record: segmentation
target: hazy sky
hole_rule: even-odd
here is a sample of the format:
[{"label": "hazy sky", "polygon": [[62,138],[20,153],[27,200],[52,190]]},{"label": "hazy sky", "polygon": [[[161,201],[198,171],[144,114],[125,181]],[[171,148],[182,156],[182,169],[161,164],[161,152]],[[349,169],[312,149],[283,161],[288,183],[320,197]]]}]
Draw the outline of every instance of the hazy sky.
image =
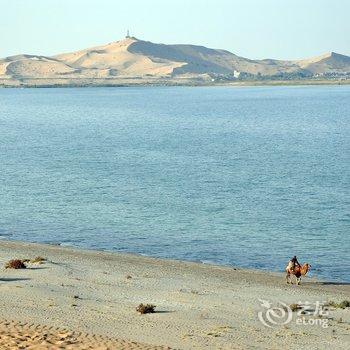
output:
[{"label": "hazy sky", "polygon": [[213,48],[221,48],[249,58],[266,58],[295,59],[318,55],[325,52],[333,51],[350,55],[350,0],[166,0],[23,0],[0,0],[0,57],[21,53],[41,54],[50,55],[85,48],[118,40],[124,37],[127,29],[138,38],[155,42],[168,43],[186,43],[202,45]]}]

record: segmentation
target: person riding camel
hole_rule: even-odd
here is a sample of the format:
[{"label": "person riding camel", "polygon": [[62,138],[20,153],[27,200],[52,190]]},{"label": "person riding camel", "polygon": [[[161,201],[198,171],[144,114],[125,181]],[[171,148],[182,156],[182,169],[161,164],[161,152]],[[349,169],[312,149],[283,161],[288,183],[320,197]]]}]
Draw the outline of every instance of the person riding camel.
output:
[{"label": "person riding camel", "polygon": [[297,266],[299,269],[301,266],[299,262],[298,261],[296,256],[294,256],[289,262],[288,266],[293,272]]}]

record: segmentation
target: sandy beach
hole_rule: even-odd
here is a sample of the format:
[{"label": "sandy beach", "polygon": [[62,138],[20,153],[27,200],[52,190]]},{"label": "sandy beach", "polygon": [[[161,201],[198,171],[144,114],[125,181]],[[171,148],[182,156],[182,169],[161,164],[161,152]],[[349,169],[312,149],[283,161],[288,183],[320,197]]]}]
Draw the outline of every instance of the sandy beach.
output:
[{"label": "sandy beach", "polygon": [[[350,349],[350,308],[327,307],[325,315],[316,318],[328,323],[325,328],[310,315],[302,315],[303,321],[297,322],[297,312],[293,313],[292,319],[283,325],[281,319],[272,324],[264,324],[259,318],[259,313],[265,315],[260,299],[274,304],[279,303],[292,304],[326,302],[333,301],[337,303],[350,299],[350,284],[326,283],[304,277],[300,286],[286,284],[283,273],[272,273],[169,260],[163,260],[134,255],[72,249],[56,246],[0,241],[0,262],[3,267],[0,278],[1,303],[0,342],[1,349],[165,349],[169,347],[175,349],[288,349]],[[4,264],[11,259],[34,259],[38,255],[48,260],[40,264],[27,262],[27,269],[5,269]],[[141,315],[134,309],[141,303],[150,303],[156,305],[156,313]]]}]

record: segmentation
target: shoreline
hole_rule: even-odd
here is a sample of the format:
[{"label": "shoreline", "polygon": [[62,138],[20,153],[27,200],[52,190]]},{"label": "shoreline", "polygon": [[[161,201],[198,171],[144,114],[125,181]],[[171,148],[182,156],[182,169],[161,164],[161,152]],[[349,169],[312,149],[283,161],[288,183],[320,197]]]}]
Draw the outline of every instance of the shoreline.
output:
[{"label": "shoreline", "polygon": [[[23,241],[0,239],[0,252],[3,246],[32,250],[34,251],[38,249],[47,251],[51,250],[56,253],[61,251],[70,254],[83,255],[94,257],[102,257],[104,256],[109,259],[141,260],[145,262],[175,266],[176,264],[191,267],[226,270],[228,272],[238,271],[244,274],[251,274],[281,278],[284,279],[285,275],[284,271],[273,270],[269,271],[261,268],[245,267],[215,263],[216,262],[207,262],[174,258],[158,257],[150,255],[129,252],[108,250],[88,248],[70,245],[66,245],[63,243],[44,243],[29,241]],[[325,278],[319,278],[314,276],[310,277],[309,276],[305,278],[309,281],[308,286],[331,285],[335,288],[339,288],[339,290],[346,290],[350,292],[350,283],[344,280],[338,281]]]},{"label": "shoreline", "polygon": [[[150,255],[139,253],[124,251],[113,250],[74,246],[75,245],[65,244],[64,242],[60,243],[52,242],[54,243],[47,242],[23,241],[14,240],[8,239],[1,239],[0,242],[10,242],[22,244],[32,244],[36,246],[41,246],[45,247],[50,246],[65,249],[71,250],[75,250],[78,252],[92,252],[112,254],[119,255],[123,255],[133,257],[142,257],[167,262],[175,262],[190,263],[212,267],[226,268],[243,271],[250,272],[273,274],[284,275],[284,270],[268,270],[265,268],[241,266],[239,265],[221,264],[214,261],[198,260],[183,259],[179,258],[163,257],[158,257],[154,255]],[[309,276],[309,279],[320,282],[320,283],[324,282],[338,284],[350,283],[349,281],[342,279],[332,279],[325,277]],[[312,276],[312,269],[311,274]]]},{"label": "shoreline", "polygon": [[[39,255],[47,259],[43,264],[29,264],[27,269],[19,270],[2,269],[0,278],[1,306],[0,320],[16,320],[16,333],[19,324],[28,323],[45,327],[64,328],[77,333],[81,332],[122,341],[181,349],[201,349],[284,348],[288,345],[291,349],[306,348],[312,338],[315,347],[326,348],[325,341],[339,349],[349,348],[350,342],[346,334],[350,329],[350,308],[330,310],[329,328],[300,326],[292,322],[285,327],[266,328],[256,316],[261,308],[259,300],[263,298],[272,302],[282,302],[288,305],[297,302],[335,301],[350,300],[350,283],[339,283],[303,278],[300,286],[286,284],[283,273],[251,270],[192,262],[154,258],[126,253],[88,250],[52,245],[1,240],[0,245],[0,262],[2,266],[10,259],[32,259]],[[141,303],[151,303],[157,305],[155,314],[139,315],[134,308]]]},{"label": "shoreline", "polygon": [[[123,80],[110,82],[106,81],[87,81],[63,83],[59,82],[52,83],[48,82],[40,82],[40,79],[34,79],[30,82],[23,82],[17,81],[5,82],[0,79],[0,88],[48,88],[89,88],[108,87],[112,88],[143,87],[255,87],[278,86],[343,86],[350,85],[350,79],[344,80],[264,80],[250,81],[214,82],[179,81],[138,81],[128,82]],[[37,83],[33,81],[39,81]]]}]

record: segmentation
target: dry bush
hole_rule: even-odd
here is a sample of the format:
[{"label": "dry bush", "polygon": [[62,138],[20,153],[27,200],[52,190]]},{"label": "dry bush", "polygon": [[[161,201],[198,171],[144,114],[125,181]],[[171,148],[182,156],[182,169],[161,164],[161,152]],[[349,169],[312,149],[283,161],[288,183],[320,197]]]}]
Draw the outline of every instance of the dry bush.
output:
[{"label": "dry bush", "polygon": [[337,303],[333,301],[329,301],[326,305],[325,303],[325,306],[336,307],[337,307]]},{"label": "dry bush", "polygon": [[339,307],[344,309],[350,307],[350,301],[348,300],[343,300],[340,304],[339,302]]},{"label": "dry bush", "polygon": [[26,266],[22,260],[16,259],[14,259],[9,261],[5,264],[5,268],[8,269],[25,269],[26,267]]},{"label": "dry bush", "polygon": [[328,302],[327,305],[328,306],[335,308],[339,308],[344,309],[350,307],[350,301],[348,300],[343,300],[342,302],[338,303],[337,303],[333,301]]},{"label": "dry bush", "polygon": [[301,309],[302,307],[298,304],[292,304],[289,306],[293,313],[294,312],[295,312]]},{"label": "dry bush", "polygon": [[47,259],[40,256],[38,256],[33,259],[29,261],[32,263],[40,263],[38,264],[42,263],[47,260]]},{"label": "dry bush", "polygon": [[141,303],[136,309],[136,311],[140,312],[141,314],[154,313],[155,311],[155,307],[157,306],[150,304],[145,304],[145,305]]}]

